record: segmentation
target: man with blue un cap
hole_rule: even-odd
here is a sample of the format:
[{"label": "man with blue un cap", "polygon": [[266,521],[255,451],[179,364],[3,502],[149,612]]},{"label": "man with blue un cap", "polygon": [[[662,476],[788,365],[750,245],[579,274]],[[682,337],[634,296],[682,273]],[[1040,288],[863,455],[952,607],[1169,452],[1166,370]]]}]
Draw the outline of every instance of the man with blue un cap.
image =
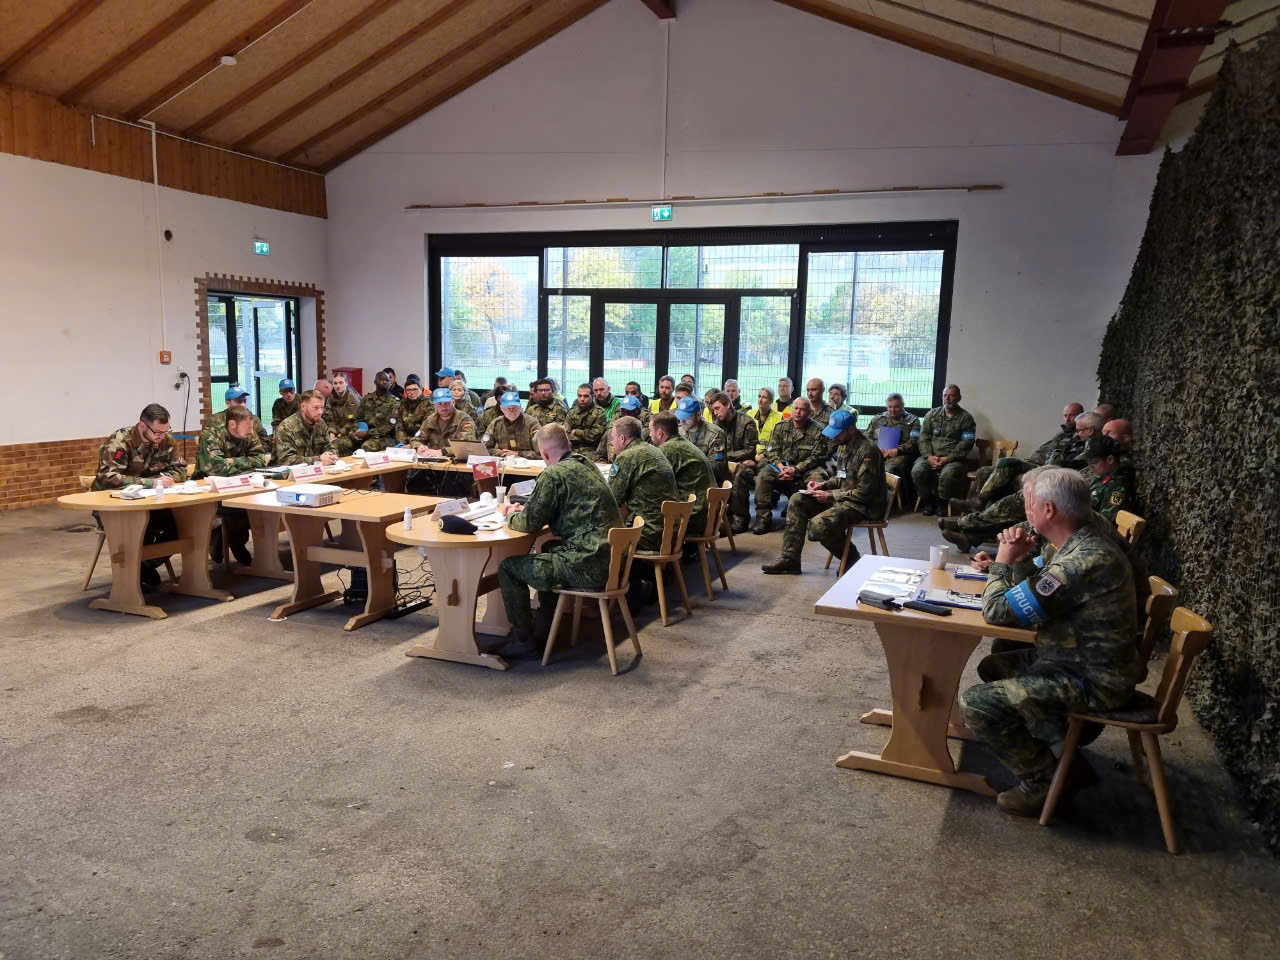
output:
[{"label": "man with blue un cap", "polygon": [[420,456],[440,457],[452,441],[477,441],[474,421],[455,410],[453,394],[448,387],[437,387],[432,393],[434,412],[428,415],[412,442]]},{"label": "man with blue un cap", "polygon": [[679,434],[703,452],[718,476],[723,469],[726,459],[726,439],[723,429],[708,420],[704,403],[696,398],[690,396],[681,398],[674,407],[674,413],[679,423]]},{"label": "man with blue un cap", "polygon": [[273,434],[284,419],[298,412],[299,404],[295,381],[291,379],[282,379],[278,385],[280,396],[273,402],[271,422]]},{"label": "man with blue un cap", "polygon": [[484,438],[485,444],[499,456],[518,456],[537,460],[538,456],[533,437],[539,425],[525,415],[518,392],[510,390],[503,393],[499,400],[501,416],[492,421]]},{"label": "man with blue un cap", "polygon": [[618,399],[618,408],[596,449],[595,458],[596,462],[609,463],[614,462],[616,452],[614,448],[612,425],[621,418],[634,418],[640,422],[641,431],[639,442],[649,442],[648,427],[652,413],[639,397],[632,395],[626,395]]},{"label": "man with blue un cap", "polygon": [[[883,457],[879,449],[858,429],[855,414],[844,409],[832,412],[821,435],[836,446],[838,470],[835,478],[824,480],[810,480],[804,489],[791,496],[787,508],[781,556],[776,560],[761,567],[765,574],[801,574],[801,558],[805,537],[820,544],[830,553],[838,557],[842,554],[846,535],[854,523],[883,519],[887,493]],[[849,563],[856,563],[860,552],[851,543]]]},{"label": "man with blue un cap", "polygon": [[[247,406],[249,393],[237,384],[229,384],[224,393],[225,408],[217,413],[213,414],[208,422],[204,426],[216,424],[226,428],[227,422],[227,410],[236,406]],[[253,430],[262,441],[267,450],[272,449],[272,441],[260,419],[255,414],[253,418]]]}]

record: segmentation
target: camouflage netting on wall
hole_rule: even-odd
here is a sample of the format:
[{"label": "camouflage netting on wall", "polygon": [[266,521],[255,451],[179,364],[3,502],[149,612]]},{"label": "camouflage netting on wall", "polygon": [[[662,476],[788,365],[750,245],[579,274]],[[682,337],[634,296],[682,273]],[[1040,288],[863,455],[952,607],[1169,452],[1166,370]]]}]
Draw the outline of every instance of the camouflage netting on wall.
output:
[{"label": "camouflage netting on wall", "polygon": [[1280,148],[1280,30],[1274,30],[1250,53],[1230,50],[1205,115],[1183,151],[1165,154],[1154,192],[1147,226],[1125,295],[1105,334],[1098,372],[1102,396],[1134,420],[1140,500],[1149,523],[1142,547],[1151,570],[1181,588],[1180,601],[1215,624],[1214,641],[1196,666],[1189,691],[1196,715],[1212,736],[1273,849],[1280,851]]}]

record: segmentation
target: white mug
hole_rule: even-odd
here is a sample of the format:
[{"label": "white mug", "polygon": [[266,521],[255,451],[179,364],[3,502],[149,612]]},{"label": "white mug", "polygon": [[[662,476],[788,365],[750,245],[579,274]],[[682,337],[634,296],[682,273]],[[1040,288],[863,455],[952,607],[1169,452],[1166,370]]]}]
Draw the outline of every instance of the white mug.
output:
[{"label": "white mug", "polygon": [[265,486],[266,480],[265,476],[260,473],[254,473],[250,475],[250,483],[256,488],[261,488]]},{"label": "white mug", "polygon": [[940,569],[945,569],[945,565],[948,549],[946,546],[930,546],[930,563],[933,568]]},{"label": "white mug", "polygon": [[479,499],[481,503],[488,503],[492,502],[494,498],[492,494],[486,491],[481,493]]}]

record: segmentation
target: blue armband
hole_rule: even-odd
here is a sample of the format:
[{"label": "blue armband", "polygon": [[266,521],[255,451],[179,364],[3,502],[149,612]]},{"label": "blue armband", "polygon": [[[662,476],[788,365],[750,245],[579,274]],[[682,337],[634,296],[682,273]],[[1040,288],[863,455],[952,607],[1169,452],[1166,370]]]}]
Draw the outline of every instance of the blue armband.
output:
[{"label": "blue armband", "polygon": [[974,440],[976,435],[974,431],[964,431],[961,435],[961,441],[970,441]]},{"label": "blue armband", "polygon": [[1037,555],[1033,560],[1034,565],[1040,568],[1043,568],[1045,563],[1043,555]]},{"label": "blue armband", "polygon": [[1021,626],[1032,630],[1038,625],[1047,621],[1048,617],[1027,580],[1006,591],[1005,597],[1011,609]]}]

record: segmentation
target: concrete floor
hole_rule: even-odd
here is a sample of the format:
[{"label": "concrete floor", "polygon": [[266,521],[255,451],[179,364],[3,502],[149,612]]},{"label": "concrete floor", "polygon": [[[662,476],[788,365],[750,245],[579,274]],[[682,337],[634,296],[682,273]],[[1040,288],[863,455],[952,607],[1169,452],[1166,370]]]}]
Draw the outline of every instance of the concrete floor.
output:
[{"label": "concrete floor", "polygon": [[[1112,731],[1087,751],[1104,780],[1051,829],[1002,815],[990,799],[900,779],[837,769],[832,761],[847,749],[878,750],[888,731],[856,722],[861,711],[890,703],[882,652],[871,628],[814,617],[811,605],[834,579],[811,543],[803,577],[764,578],[758,565],[776,552],[781,534],[742,537],[726,594],[664,630],[649,610],[640,618],[645,655],[635,671],[611,678],[598,639],[545,667],[524,661],[507,673],[402,656],[435,622],[429,611],[344,634],[339,605],[267,622],[287,586],[240,580],[232,604],[164,597],[170,619],[156,622],[91,610],[79,587],[94,539],[72,512],[43,508],[0,514],[0,954],[3,958],[692,957],[1251,957],[1277,957],[1280,866],[1242,816],[1225,773],[1190,713],[1164,748],[1185,854],[1165,853],[1152,796],[1132,783],[1125,739]],[[894,519],[887,536],[894,554],[923,558],[938,535],[924,518]],[[962,764],[1008,778],[980,748],[968,746]]]}]

